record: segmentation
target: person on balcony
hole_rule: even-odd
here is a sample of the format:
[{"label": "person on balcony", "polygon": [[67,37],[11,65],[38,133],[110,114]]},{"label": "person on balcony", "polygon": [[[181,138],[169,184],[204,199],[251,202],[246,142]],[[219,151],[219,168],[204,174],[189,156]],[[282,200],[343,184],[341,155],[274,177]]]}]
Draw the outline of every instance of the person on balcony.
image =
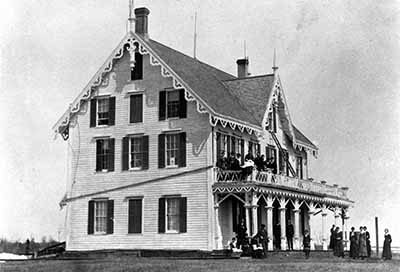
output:
[{"label": "person on balcony", "polygon": [[236,161],[236,156],[235,152],[231,152],[228,160],[228,170],[234,170],[234,168],[236,167],[237,159]]},{"label": "person on balcony", "polygon": [[251,150],[249,150],[245,157],[245,160],[250,160],[254,161],[254,157]]},{"label": "person on balcony", "polygon": [[392,240],[390,233],[389,235],[389,231],[387,228],[383,231],[385,232],[384,241],[382,257],[385,260],[391,260],[392,258],[391,244]]},{"label": "person on balcony", "polygon": [[251,175],[254,167],[254,161],[252,160],[245,160],[244,164],[241,166],[242,170],[242,176],[243,180],[247,180],[250,175]]},{"label": "person on balcony", "polygon": [[257,171],[262,171],[263,165],[263,160],[259,152],[258,152],[255,158],[254,159],[254,163],[256,167]]},{"label": "person on balcony", "polygon": [[274,157],[270,157],[272,158],[268,158],[267,167],[269,169],[271,169],[272,173],[275,174],[277,173],[277,170],[276,161]]},{"label": "person on balcony", "polygon": [[223,170],[227,170],[228,168],[228,161],[226,156],[225,155],[225,151],[222,150],[220,154],[219,159],[218,158],[216,166],[221,169]]},{"label": "person on balcony", "polygon": [[290,220],[288,220],[288,223],[286,229],[287,245],[288,243],[288,250],[293,250],[293,241],[294,231],[294,227]]}]

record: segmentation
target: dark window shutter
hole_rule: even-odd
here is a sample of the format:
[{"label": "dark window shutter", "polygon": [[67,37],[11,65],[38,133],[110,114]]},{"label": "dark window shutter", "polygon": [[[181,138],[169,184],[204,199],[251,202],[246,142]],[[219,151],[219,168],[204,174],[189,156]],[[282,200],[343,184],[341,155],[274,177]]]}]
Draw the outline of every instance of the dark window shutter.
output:
[{"label": "dark window shutter", "polygon": [[114,200],[108,200],[107,203],[107,234],[111,234],[113,233],[114,221]]},{"label": "dark window shutter", "polygon": [[138,123],[143,121],[143,95],[141,94],[137,94],[139,95],[131,95],[130,98],[130,123]]},{"label": "dark window shutter", "polygon": [[165,198],[160,198],[159,201],[158,221],[158,232],[161,233],[165,233]]},{"label": "dark window shutter", "polygon": [[109,146],[108,163],[108,171],[114,171],[115,153],[115,139],[111,138],[109,140]]},{"label": "dark window shutter", "polygon": [[187,231],[187,199],[186,197],[182,197],[181,199],[180,197],[180,207],[179,205],[180,210],[179,217],[180,215],[179,224],[180,224],[179,229],[181,233],[186,233]]},{"label": "dark window shutter", "polygon": [[122,140],[122,170],[128,170],[129,168],[129,137],[123,137]]},{"label": "dark window shutter", "polygon": [[158,167],[161,168],[165,168],[165,134],[160,134],[158,137]]},{"label": "dark window shutter", "polygon": [[97,109],[97,101],[96,99],[92,99],[90,102],[90,127],[96,127],[96,121],[97,117],[96,119]]},{"label": "dark window shutter", "polygon": [[159,120],[165,120],[166,118],[166,91],[160,91],[159,96]]},{"label": "dark window shutter", "polygon": [[88,234],[93,234],[94,232],[94,201],[92,200],[91,199],[88,203],[88,231],[87,229]]},{"label": "dark window shutter", "polygon": [[129,214],[128,223],[128,233],[141,233],[142,231],[142,199],[130,199],[129,202],[129,207],[128,216]]},{"label": "dark window shutter", "polygon": [[186,165],[186,134],[187,133],[183,132],[181,133],[180,133],[178,137],[179,137],[179,151],[178,166],[181,167],[185,167]]},{"label": "dark window shutter", "polygon": [[102,148],[102,144],[103,140],[99,139],[100,140],[96,140],[96,171],[100,171],[103,169],[101,169],[102,167],[100,153]]},{"label": "dark window shutter", "polygon": [[182,118],[186,118],[187,116],[187,102],[185,98],[185,91],[186,90],[183,89],[179,90],[179,117]]},{"label": "dark window shutter", "polygon": [[142,155],[143,153],[142,162],[142,169],[148,169],[149,167],[149,135],[148,137],[147,135],[142,137]]},{"label": "dark window shutter", "polygon": [[216,132],[216,149],[217,155],[216,153],[217,161],[220,159],[221,159],[221,134],[218,132]]},{"label": "dark window shutter", "polygon": [[244,141],[242,138],[240,141],[240,146],[241,160],[241,164],[245,163],[244,162],[244,156],[245,158],[244,149]]},{"label": "dark window shutter", "polygon": [[114,97],[110,97],[109,100],[109,123],[108,123],[110,126],[115,125],[115,114],[116,98]]}]

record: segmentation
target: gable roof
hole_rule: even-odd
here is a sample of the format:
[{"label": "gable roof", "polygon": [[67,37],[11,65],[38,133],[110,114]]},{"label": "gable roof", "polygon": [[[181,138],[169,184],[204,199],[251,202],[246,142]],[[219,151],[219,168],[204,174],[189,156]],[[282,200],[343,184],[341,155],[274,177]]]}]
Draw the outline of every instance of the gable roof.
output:
[{"label": "gable roof", "polygon": [[297,142],[301,142],[301,143],[306,145],[312,148],[317,150],[318,149],[303,133],[299,130],[298,129],[295,125],[292,125],[294,131],[295,137]]},{"label": "gable roof", "polygon": [[181,79],[190,86],[215,113],[234,118],[256,126],[261,127],[261,122],[257,122],[251,112],[245,107],[242,106],[237,98],[223,83],[223,81],[236,79],[236,77],[200,61],[153,40],[143,40],[162,60],[166,62],[173,71],[178,74]]},{"label": "gable roof", "polygon": [[242,105],[252,113],[253,117],[258,124],[262,124],[268,101],[272,91],[274,82],[274,77],[273,73],[268,75],[256,76],[224,81],[224,83],[239,100]]}]

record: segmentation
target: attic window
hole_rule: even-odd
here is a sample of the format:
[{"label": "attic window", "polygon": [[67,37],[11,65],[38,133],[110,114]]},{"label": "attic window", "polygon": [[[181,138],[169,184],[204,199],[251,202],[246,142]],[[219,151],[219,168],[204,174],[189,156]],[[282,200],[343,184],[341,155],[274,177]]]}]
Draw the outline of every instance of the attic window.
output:
[{"label": "attic window", "polygon": [[131,67],[131,80],[139,80],[143,79],[143,57],[140,53],[136,52],[135,53],[135,63],[134,67]]}]

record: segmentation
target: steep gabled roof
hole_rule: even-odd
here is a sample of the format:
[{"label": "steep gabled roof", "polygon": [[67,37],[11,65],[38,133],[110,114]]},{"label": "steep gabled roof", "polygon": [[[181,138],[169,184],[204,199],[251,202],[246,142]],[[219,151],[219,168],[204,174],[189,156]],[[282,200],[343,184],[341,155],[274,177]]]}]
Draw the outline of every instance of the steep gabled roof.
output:
[{"label": "steep gabled roof", "polygon": [[258,124],[262,124],[263,119],[265,114],[269,98],[271,94],[273,88],[274,80],[274,74],[269,74],[271,75],[266,75],[250,77],[243,78],[225,81],[223,82],[239,100],[242,105],[252,113],[253,117]]},{"label": "steep gabled roof", "polygon": [[318,149],[303,133],[299,130],[298,129],[295,125],[292,125],[294,130],[296,141],[306,145],[312,148],[317,150]]},{"label": "steep gabled roof", "polygon": [[195,91],[197,95],[201,97],[214,112],[218,114],[240,120],[253,125],[261,127],[261,122],[257,122],[251,112],[246,108],[241,105],[237,98],[222,82],[226,80],[231,80],[236,78],[236,77],[200,61],[153,40],[149,39],[144,41],[150,48],[154,50],[157,55],[186,83]]}]

